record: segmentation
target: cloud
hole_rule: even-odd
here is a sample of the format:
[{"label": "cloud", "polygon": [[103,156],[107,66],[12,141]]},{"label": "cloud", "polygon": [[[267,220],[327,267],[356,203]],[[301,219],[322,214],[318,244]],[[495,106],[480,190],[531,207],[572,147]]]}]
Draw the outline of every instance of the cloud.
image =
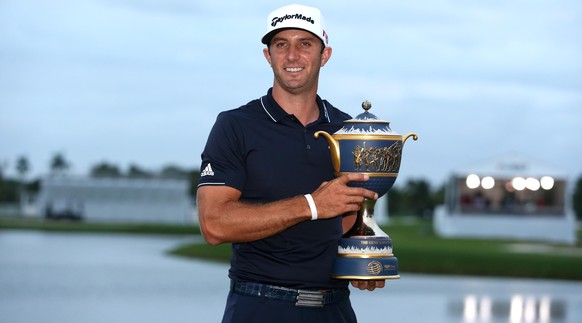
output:
[{"label": "cloud", "polygon": [[[272,74],[261,53],[263,46],[259,42],[268,12],[283,3],[197,1],[109,0],[54,1],[7,0],[0,3],[0,142],[0,162],[26,153],[40,174],[54,150],[65,151],[79,173],[103,159],[121,163],[135,162],[149,168],[169,162],[196,168],[211,125],[219,111],[235,108],[264,94],[272,83]],[[407,144],[404,162],[411,165],[401,176],[427,177],[439,182],[452,167],[513,150],[535,155],[543,151],[542,159],[557,164],[573,174],[581,173],[582,157],[574,148],[582,145],[580,130],[582,95],[582,46],[577,31],[582,29],[582,6],[576,1],[535,2],[523,1],[466,2],[449,0],[413,2],[363,0],[357,4],[332,1],[318,2],[327,19],[334,56],[321,72],[320,95],[355,116],[363,99],[371,100],[378,116],[390,120],[397,133],[418,132],[421,140]]]}]

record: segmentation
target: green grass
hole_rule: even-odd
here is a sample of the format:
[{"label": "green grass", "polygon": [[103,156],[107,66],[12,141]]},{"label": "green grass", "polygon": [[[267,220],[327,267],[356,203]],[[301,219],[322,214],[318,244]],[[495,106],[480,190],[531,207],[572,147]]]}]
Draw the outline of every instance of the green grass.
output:
[{"label": "green grass", "polygon": [[37,230],[64,232],[81,232],[104,233],[125,233],[148,234],[200,234],[199,226],[191,225],[152,224],[118,223],[104,223],[61,220],[48,220],[35,218],[15,217],[5,217],[0,216],[0,229],[14,229]]},{"label": "green grass", "polygon": [[[528,246],[541,251],[534,253],[517,253],[510,250],[511,246],[525,242],[490,240],[468,239],[441,239],[434,235],[430,229],[431,223],[422,223],[408,226],[397,225],[385,228],[393,240],[395,254],[398,258],[400,270],[404,272],[468,275],[519,277],[578,280],[582,280],[582,247],[552,245],[536,242],[528,242]],[[566,251],[571,254],[567,255],[557,251]]]},{"label": "green grass", "polygon": [[[394,254],[398,257],[400,273],[414,273],[460,275],[493,276],[573,280],[582,280],[582,245],[572,246],[555,245],[536,242],[527,242],[529,247],[540,248],[538,253],[518,253],[510,251],[510,246],[525,242],[492,240],[464,239],[442,239],[433,234],[431,221],[406,222],[397,220],[383,228],[393,239]],[[64,232],[102,232],[152,234],[167,234],[196,235],[200,233],[199,228],[193,225],[164,225],[110,224],[63,221],[48,221],[40,219],[12,218],[0,217],[0,229],[23,229],[46,230]],[[178,256],[222,262],[228,262],[231,255],[230,244],[211,246],[204,243],[192,243],[175,248],[170,253]]]},{"label": "green grass", "polygon": [[223,244],[216,246],[212,246],[202,243],[195,243],[193,244],[187,244],[176,248],[171,251],[170,250],[170,254],[190,258],[198,258],[207,260],[211,261],[222,262],[229,262],[232,253],[231,250],[231,244]]},{"label": "green grass", "polygon": [[[394,253],[399,262],[399,271],[405,273],[414,273],[460,275],[491,276],[576,280],[582,280],[582,246],[568,246],[552,245],[536,242],[527,242],[528,246],[539,246],[541,251],[537,253],[518,253],[509,251],[512,245],[525,242],[490,240],[466,239],[443,239],[433,235],[431,222],[427,221],[410,224],[393,224],[383,228],[391,237],[393,241]],[[189,244],[174,249],[171,253],[179,256],[205,259],[213,261],[227,262],[231,255],[230,244],[211,246],[204,244]],[[577,255],[567,255],[556,252],[547,252],[548,248],[569,252]]]}]

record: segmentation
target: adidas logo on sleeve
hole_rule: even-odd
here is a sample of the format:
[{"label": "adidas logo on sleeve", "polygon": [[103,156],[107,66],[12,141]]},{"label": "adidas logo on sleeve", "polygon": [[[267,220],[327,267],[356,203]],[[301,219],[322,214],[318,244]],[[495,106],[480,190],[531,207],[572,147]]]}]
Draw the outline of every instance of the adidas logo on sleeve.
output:
[{"label": "adidas logo on sleeve", "polygon": [[206,176],[214,176],[214,170],[213,172],[210,162],[204,169],[201,173],[201,177]]}]

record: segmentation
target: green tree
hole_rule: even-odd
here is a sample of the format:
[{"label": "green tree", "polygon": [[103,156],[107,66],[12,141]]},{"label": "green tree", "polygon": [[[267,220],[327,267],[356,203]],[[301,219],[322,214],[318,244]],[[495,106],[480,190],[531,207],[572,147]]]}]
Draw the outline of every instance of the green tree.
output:
[{"label": "green tree", "polygon": [[18,199],[17,193],[18,189],[18,185],[17,181],[6,178],[3,178],[0,182],[0,203],[13,203],[17,201]]},{"label": "green tree", "polygon": [[63,153],[58,152],[53,155],[53,156],[50,163],[50,172],[52,176],[61,175],[65,174],[68,170],[70,168],[70,164],[66,159]]},{"label": "green tree", "polygon": [[127,176],[131,178],[150,178],[154,177],[152,173],[134,164],[131,164],[128,170]]},{"label": "green tree", "polygon": [[8,163],[9,162],[4,161],[0,161],[0,182],[5,178],[4,174],[6,167],[7,169]]},{"label": "green tree", "polygon": [[441,205],[445,203],[445,185],[441,185],[438,190],[432,192],[431,197],[433,205],[433,208],[439,205]]},{"label": "green tree", "polygon": [[19,177],[18,194],[22,199],[25,189],[25,184],[26,176],[29,172],[30,168],[29,162],[26,156],[21,156],[17,158],[16,165],[16,169]]},{"label": "green tree", "polygon": [[573,207],[577,217],[577,219],[582,220],[582,176],[580,176],[577,181],[575,187],[572,200],[573,200]]},{"label": "green tree", "polygon": [[387,196],[388,202],[388,211],[390,215],[391,216],[401,214],[403,213],[403,194],[401,190],[397,188],[393,187],[387,192],[388,198]]},{"label": "green tree", "polygon": [[415,180],[414,179],[406,182],[404,187],[393,187],[388,192],[388,210],[391,215],[408,215],[431,216],[436,205],[444,204],[444,199],[445,189],[443,184],[438,190],[432,190],[429,182],[423,179]]},{"label": "green tree", "polygon": [[91,177],[100,178],[118,178],[122,176],[121,172],[118,166],[109,163],[105,161],[93,166],[90,171],[90,175]]},{"label": "green tree", "polygon": [[30,170],[30,165],[28,160],[26,156],[19,156],[17,160],[16,165],[16,169],[18,174],[21,181],[23,183],[26,177],[26,176]]},{"label": "green tree", "polygon": [[200,169],[194,169],[190,171],[189,170],[188,175],[190,183],[190,188],[189,192],[191,197],[196,201],[197,191],[197,187],[200,177]]},{"label": "green tree", "polygon": [[422,179],[416,180],[412,179],[407,182],[405,186],[403,191],[404,197],[403,202],[405,210],[419,216],[424,216],[431,213],[434,208],[435,204],[432,198],[430,185],[427,180]]},{"label": "green tree", "polygon": [[189,177],[189,172],[186,170],[174,165],[167,165],[161,170],[159,175],[163,178],[182,179],[188,179]]}]

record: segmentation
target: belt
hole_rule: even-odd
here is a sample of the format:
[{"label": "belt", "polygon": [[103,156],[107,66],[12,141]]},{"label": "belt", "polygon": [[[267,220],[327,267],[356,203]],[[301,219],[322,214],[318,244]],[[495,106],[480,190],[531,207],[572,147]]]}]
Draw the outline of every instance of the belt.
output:
[{"label": "belt", "polygon": [[231,280],[231,291],[237,294],[249,296],[262,297],[279,300],[295,302],[295,306],[306,307],[322,307],[325,305],[334,303],[348,298],[350,293],[348,288],[320,290],[313,290],[295,289],[258,283],[250,282],[239,282]]}]

